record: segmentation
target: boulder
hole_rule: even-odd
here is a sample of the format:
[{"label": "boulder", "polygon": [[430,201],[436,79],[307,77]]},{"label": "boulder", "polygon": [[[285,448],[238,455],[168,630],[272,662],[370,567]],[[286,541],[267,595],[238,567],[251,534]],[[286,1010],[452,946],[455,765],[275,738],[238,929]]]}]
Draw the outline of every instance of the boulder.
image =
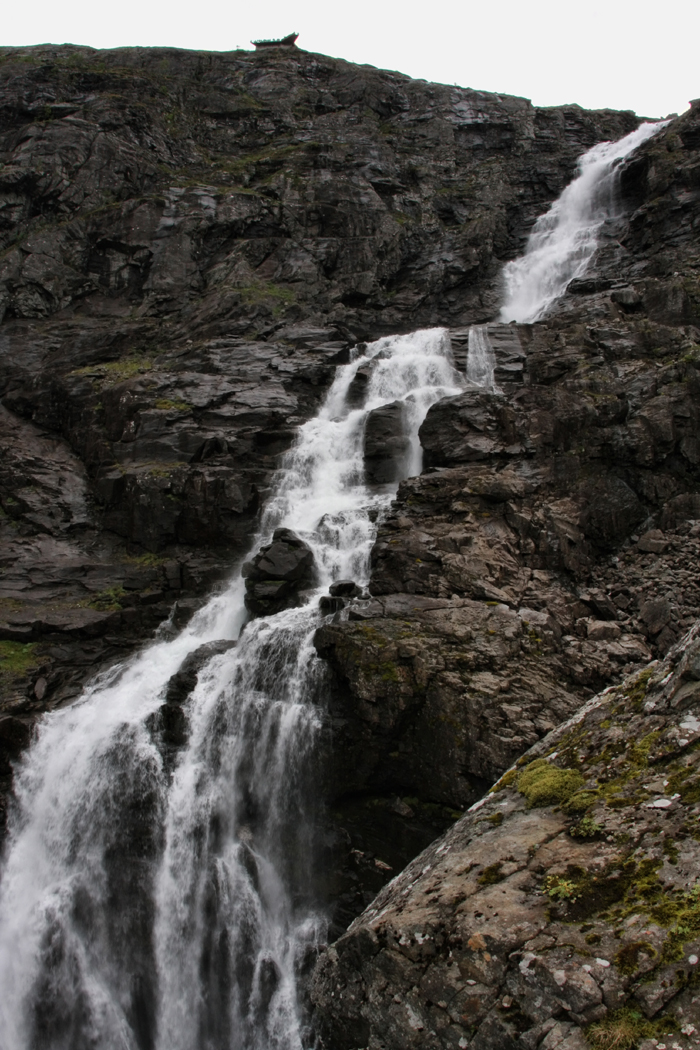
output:
[{"label": "boulder", "polygon": [[246,581],[245,605],[253,616],[270,615],[301,604],[300,592],[313,586],[316,578],[313,552],[307,543],[287,528],[279,528],[273,533],[272,543],[263,547],[251,561],[244,563],[242,573]]},{"label": "boulder", "polygon": [[364,454],[365,472],[368,482],[378,484],[395,482],[407,473],[410,442],[405,431],[405,407],[402,402],[396,401],[371,411],[368,415],[365,426],[363,450]]},{"label": "boulder", "polygon": [[329,595],[336,597],[359,597],[362,592],[361,588],[352,580],[341,580],[332,584],[329,589]]}]

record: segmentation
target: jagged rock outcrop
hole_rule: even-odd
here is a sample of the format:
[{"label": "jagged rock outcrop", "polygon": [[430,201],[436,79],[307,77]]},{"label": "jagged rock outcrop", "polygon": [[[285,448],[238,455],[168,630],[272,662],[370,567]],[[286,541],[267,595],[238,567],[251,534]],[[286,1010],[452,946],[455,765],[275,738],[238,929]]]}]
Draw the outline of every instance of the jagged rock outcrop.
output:
[{"label": "jagged rock outcrop", "polygon": [[279,528],[274,531],[271,543],[263,546],[256,556],[242,566],[242,574],[246,581],[245,605],[249,612],[256,616],[273,614],[287,608],[291,608],[301,603],[301,592],[312,587],[316,577],[316,571],[313,553],[308,544],[288,528]]},{"label": "jagged rock outcrop", "polygon": [[370,908],[321,957],[313,977],[312,996],[325,1045],[338,1050],[390,1050],[458,1048],[476,1050],[584,1050],[588,1047],[639,1046],[649,1050],[661,1042],[689,1050],[697,1045],[700,1017],[697,981],[700,951],[700,833],[700,621],[665,658],[595,697],[580,713],[537,743],[449,832],[430,846],[377,896]]}]

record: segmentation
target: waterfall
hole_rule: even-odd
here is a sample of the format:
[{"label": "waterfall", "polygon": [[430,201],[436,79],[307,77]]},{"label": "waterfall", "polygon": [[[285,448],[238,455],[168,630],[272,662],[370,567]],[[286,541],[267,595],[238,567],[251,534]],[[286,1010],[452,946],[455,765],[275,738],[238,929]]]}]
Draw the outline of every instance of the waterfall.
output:
[{"label": "waterfall", "polygon": [[466,372],[468,382],[474,385],[495,393],[499,392],[494,383],[495,356],[486,325],[474,325],[469,328],[468,341],[468,350]]},{"label": "waterfall", "polygon": [[584,274],[597,247],[599,232],[605,221],[618,216],[616,188],[619,163],[668,122],[642,123],[639,128],[616,142],[604,142],[596,145],[578,159],[579,175],[565,189],[546,214],[537,220],[529,237],[525,254],[504,266],[505,301],[500,312],[500,321],[534,322],[545,316],[552,304],[563,295],[570,281]]},{"label": "waterfall", "polygon": [[[0,1048],[6,1050],[300,1050],[310,1044],[299,993],[300,976],[324,932],[324,904],[317,891],[318,786],[314,776],[315,743],[323,721],[324,667],[312,648],[313,631],[324,621],[317,602],[333,580],[350,577],[366,585],[377,519],[393,499],[395,487],[366,485],[363,468],[363,432],[369,411],[400,399],[411,445],[410,472],[421,470],[418,429],[430,405],[465,388],[454,367],[447,332],[436,329],[374,341],[339,369],[318,415],[301,427],[295,445],[283,458],[251,554],[281,525],[295,530],[313,549],[320,582],[303,606],[247,623],[240,574],[172,640],[160,640],[95,680],[73,706],[43,716],[36,740],[15,772],[15,795],[0,885]],[[236,644],[206,660],[185,706],[188,732],[179,750],[166,745],[159,713],[168,683],[188,655],[208,641],[239,638]],[[348,393],[360,367],[370,371],[361,407]]]}]

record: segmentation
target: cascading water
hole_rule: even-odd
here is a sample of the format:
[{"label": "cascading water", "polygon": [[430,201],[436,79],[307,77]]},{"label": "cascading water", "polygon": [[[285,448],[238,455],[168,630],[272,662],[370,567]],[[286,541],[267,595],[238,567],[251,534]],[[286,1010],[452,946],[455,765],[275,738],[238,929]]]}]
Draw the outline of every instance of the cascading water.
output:
[{"label": "cascading water", "polygon": [[475,325],[470,327],[468,338],[468,350],[466,372],[468,382],[492,392],[499,393],[494,383],[495,354],[488,333],[488,327],[484,325]]},{"label": "cascading water", "polygon": [[[241,578],[209,603],[177,638],[160,641],[91,684],[77,704],[44,717],[36,741],[16,771],[14,805],[0,888],[0,1048],[7,1050],[299,1050],[308,1043],[297,986],[306,956],[324,933],[323,910],[314,891],[315,827],[314,743],[322,721],[324,672],[311,643],[322,617],[317,602],[332,580],[349,577],[366,584],[377,516],[393,498],[394,487],[369,489],[363,478],[363,430],[370,410],[401,399],[411,445],[410,473],[420,471],[419,426],[431,404],[464,388],[464,381],[453,367],[448,335],[439,328],[371,343],[351,364],[341,367],[318,415],[303,426],[293,449],[285,457],[252,551],[279,525],[291,528],[310,544],[315,556],[320,584],[304,606],[248,623],[235,647],[208,660],[186,705],[189,737],[178,754],[164,746],[158,719],[167,683],[189,653],[211,640],[237,637],[246,618]],[[363,407],[350,408],[346,395],[360,365],[373,365]]]},{"label": "cascading water", "polygon": [[504,267],[505,300],[500,312],[500,321],[534,322],[544,317],[552,304],[563,295],[570,281],[584,274],[596,250],[599,233],[604,222],[617,214],[616,186],[619,163],[667,123],[642,123],[639,128],[618,141],[597,144],[579,159],[579,175],[563,192],[546,214],[538,219],[529,237],[525,254]]}]

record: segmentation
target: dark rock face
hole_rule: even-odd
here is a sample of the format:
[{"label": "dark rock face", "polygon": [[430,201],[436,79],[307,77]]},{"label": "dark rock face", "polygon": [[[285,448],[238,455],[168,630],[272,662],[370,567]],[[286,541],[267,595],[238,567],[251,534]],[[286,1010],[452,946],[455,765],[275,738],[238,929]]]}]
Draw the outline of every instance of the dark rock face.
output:
[{"label": "dark rock face", "polygon": [[177,604],[176,626],[246,549],[271,471],[358,338],[453,319],[484,319],[496,301],[492,283],[503,259],[518,253],[529,225],[569,180],[577,155],[599,139],[619,136],[637,124],[632,113],[586,112],[575,106],[536,111],[527,101],[421,82],[293,49],[213,54],[141,48],[96,52],[86,47],[0,48],[0,438],[2,442],[0,534],[6,553],[0,591],[0,645],[10,646],[3,676],[3,709],[31,722],[37,712],[74,697],[85,677],[139,645]]},{"label": "dark rock face", "polygon": [[700,948],[697,892],[692,890],[700,862],[696,824],[700,782],[700,621],[666,658],[601,695],[523,756],[489,794],[385,888],[350,930],[324,953],[315,969],[312,991],[318,1025],[328,1045],[340,1050],[469,1047],[477,1050],[584,1049],[591,1045],[612,1045],[626,1023],[638,1046],[650,1048],[671,1030],[675,1046],[694,1047],[700,1020],[695,980]]},{"label": "dark rock face", "polygon": [[405,434],[404,407],[403,403],[397,401],[371,411],[367,418],[364,436],[364,458],[366,478],[369,483],[394,483],[406,474],[407,461],[410,450],[410,444]]},{"label": "dark rock face", "polygon": [[310,547],[291,530],[282,527],[274,531],[272,543],[263,547],[251,561],[244,564],[242,574],[246,580],[245,605],[254,616],[269,615],[301,604],[300,592],[314,585],[315,577],[315,567],[313,553]]}]

